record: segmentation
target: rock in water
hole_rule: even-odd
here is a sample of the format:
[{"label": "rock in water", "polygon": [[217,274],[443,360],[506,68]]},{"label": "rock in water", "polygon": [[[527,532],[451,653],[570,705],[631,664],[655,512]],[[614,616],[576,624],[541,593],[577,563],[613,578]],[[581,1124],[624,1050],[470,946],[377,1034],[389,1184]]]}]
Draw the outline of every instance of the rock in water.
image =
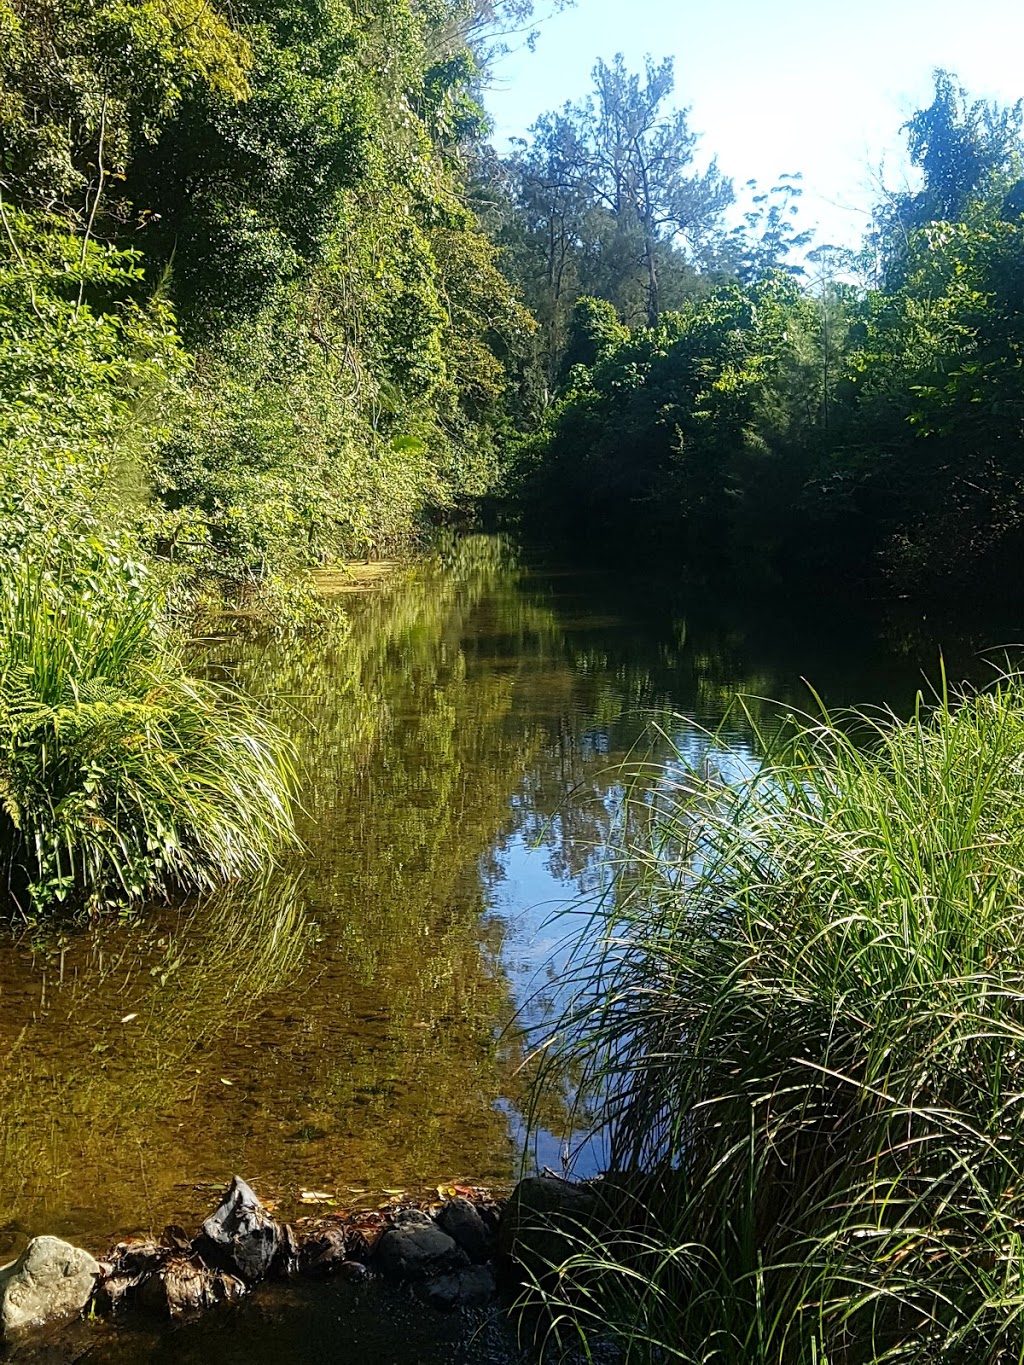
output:
[{"label": "rock in water", "polygon": [[139,1301],[142,1306],[178,1318],[192,1316],[221,1302],[235,1301],[246,1293],[246,1285],[238,1278],[221,1270],[208,1267],[198,1258],[189,1256],[187,1252],[173,1251],[167,1257],[158,1271],[143,1282],[139,1291]]},{"label": "rock in water", "polygon": [[99,1264],[90,1254],[55,1237],[42,1236],[33,1239],[17,1261],[0,1269],[0,1332],[5,1333],[81,1312],[89,1300],[100,1272]]},{"label": "rock in water", "polygon": [[280,1227],[266,1211],[253,1191],[241,1178],[235,1176],[221,1205],[203,1224],[195,1249],[211,1264],[239,1276],[248,1283],[254,1283],[266,1277],[278,1253],[282,1237]]},{"label": "rock in water", "polygon": [[340,1226],[327,1226],[303,1245],[301,1255],[301,1266],[308,1274],[323,1277],[327,1277],[337,1273],[347,1261],[347,1241],[344,1228]]},{"label": "rock in water", "polygon": [[430,1216],[418,1210],[410,1209],[396,1215],[393,1227],[383,1234],[377,1246],[375,1259],[385,1273],[397,1279],[418,1280],[458,1270],[468,1265],[468,1257],[452,1238],[439,1227]]},{"label": "rock in water", "polygon": [[472,1261],[482,1263],[489,1259],[495,1249],[495,1240],[478,1211],[471,1202],[462,1196],[445,1203],[436,1215],[437,1224],[465,1251]]},{"label": "rock in water", "polygon": [[276,1275],[287,1278],[297,1273],[301,1267],[301,1248],[294,1229],[290,1224],[285,1224],[280,1229],[277,1257],[273,1265],[273,1271]]},{"label": "rock in water", "polygon": [[457,1273],[440,1276],[417,1285],[416,1292],[423,1301],[438,1309],[452,1309],[456,1307],[485,1307],[496,1298],[497,1288],[494,1274],[490,1267],[483,1265],[473,1265]]},{"label": "rock in water", "polygon": [[529,1278],[543,1279],[557,1272],[558,1266],[578,1249],[581,1237],[585,1242],[600,1224],[600,1203],[594,1188],[548,1176],[526,1177],[518,1184],[503,1210],[498,1235],[499,1256],[506,1266],[517,1266],[526,1271]]},{"label": "rock in water", "polygon": [[97,1305],[101,1311],[108,1312],[117,1308],[128,1296],[132,1295],[152,1276],[157,1275],[170,1253],[169,1247],[151,1241],[121,1242],[114,1250],[104,1278],[97,1291]]}]

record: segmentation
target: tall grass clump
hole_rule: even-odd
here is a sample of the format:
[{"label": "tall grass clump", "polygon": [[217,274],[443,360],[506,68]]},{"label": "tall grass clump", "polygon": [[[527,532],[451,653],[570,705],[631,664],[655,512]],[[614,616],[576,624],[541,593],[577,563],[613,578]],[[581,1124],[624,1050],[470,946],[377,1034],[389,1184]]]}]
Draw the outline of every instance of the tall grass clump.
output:
[{"label": "tall grass clump", "polygon": [[867,1362],[1010,1362],[1024,1357],[1024,681],[1011,674],[989,689],[941,696],[905,722],[885,713],[809,719],[776,738],[761,736],[764,763],[731,786],[679,764],[642,778],[633,794],[633,820],[596,946],[581,956],[574,1002],[548,1042],[548,1056],[582,1065],[610,1156],[610,1226],[579,1232],[549,1276],[537,1276],[532,1298],[544,1301],[552,1339],[580,1338],[587,1354],[611,1337],[625,1360],[860,1365]]},{"label": "tall grass clump", "polygon": [[27,555],[0,578],[0,865],[14,905],[29,914],[64,906],[96,911],[179,890],[205,889],[267,864],[280,844],[294,837],[291,797],[293,778],[292,750],[283,735],[234,691],[188,676],[178,652],[162,628],[158,598],[145,570],[95,542],[64,557],[40,551]]}]

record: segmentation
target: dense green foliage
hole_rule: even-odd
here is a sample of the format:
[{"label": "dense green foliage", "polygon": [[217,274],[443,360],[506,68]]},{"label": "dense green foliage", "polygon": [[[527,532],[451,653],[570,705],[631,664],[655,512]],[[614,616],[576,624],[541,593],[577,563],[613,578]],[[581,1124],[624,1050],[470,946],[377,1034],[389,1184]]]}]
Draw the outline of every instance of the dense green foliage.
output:
[{"label": "dense green foliage", "polygon": [[[675,218],[653,231],[654,253],[645,252],[641,231],[629,251],[597,226],[608,216],[603,190],[588,170],[593,157],[587,109],[542,120],[507,172],[514,203],[503,228],[511,263],[542,323],[549,375],[557,387],[537,430],[521,442],[509,484],[534,517],[553,514],[568,528],[638,533],[669,546],[703,568],[737,567],[747,574],[857,575],[904,591],[1005,582],[1024,546],[1024,445],[1019,388],[1024,321],[1024,238],[1021,111],[972,102],[947,73],[938,72],[934,103],[910,118],[905,130],[920,189],[886,197],[861,256],[822,245],[811,251],[795,217],[800,189],[792,176],[755,200],[741,227],[728,233],[715,215],[720,201],[703,197],[714,167],[683,198],[703,229],[700,252],[680,248]],[[657,277],[677,284],[647,295],[647,317],[640,317],[628,294],[647,257],[663,259]],[[627,125],[640,90],[635,80],[610,101]],[[624,328],[603,324],[588,294],[611,304]],[[626,197],[632,220],[643,220],[644,197],[631,189]],[[600,107],[609,108],[607,69],[595,72]],[[611,164],[630,164],[617,142]]]},{"label": "dense green foliage", "polygon": [[548,1048],[586,1067],[598,1125],[611,1154],[612,1230],[580,1231],[553,1278],[538,1282],[561,1335],[578,1331],[593,1344],[612,1332],[630,1361],[842,1362],[1018,1360],[1024,1345],[1021,1311],[1021,1034],[1024,1011],[1022,916],[1024,686],[1015,675],[987,692],[940,699],[905,723],[885,714],[807,720],[774,738],[763,733],[764,762],[725,778],[680,761],[641,780],[597,939],[579,960],[575,998]]},{"label": "dense green foliage", "polygon": [[[2,854],[19,906],[119,902],[255,867],[289,831],[287,746],[236,697],[188,681],[168,629],[168,602],[180,617],[200,593],[291,610],[296,572],[345,556],[393,552],[410,546],[432,514],[486,491],[494,481],[510,377],[515,379],[533,324],[498,267],[498,254],[464,202],[465,151],[484,129],[470,39],[483,51],[501,13],[457,0],[424,6],[401,0],[259,0],[224,11],[188,0],[46,0],[0,5],[0,527],[5,657],[0,679],[0,737],[7,799]],[[527,18],[529,6],[514,0],[512,17]]]}]

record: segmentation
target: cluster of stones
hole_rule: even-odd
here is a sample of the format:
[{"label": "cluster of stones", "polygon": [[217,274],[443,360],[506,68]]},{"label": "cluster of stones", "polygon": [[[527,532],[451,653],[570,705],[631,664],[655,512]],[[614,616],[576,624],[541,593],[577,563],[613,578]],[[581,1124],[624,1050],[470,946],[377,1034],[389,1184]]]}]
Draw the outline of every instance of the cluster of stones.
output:
[{"label": "cluster of stones", "polygon": [[119,1243],[106,1263],[54,1237],[36,1237],[18,1260],[0,1270],[0,1336],[87,1310],[108,1313],[128,1303],[181,1318],[239,1298],[264,1279],[301,1274],[357,1280],[375,1274],[411,1284],[424,1301],[436,1307],[483,1306],[496,1296],[494,1265],[500,1214],[494,1205],[479,1206],[459,1196],[432,1212],[409,1207],[390,1214],[371,1230],[328,1220],[300,1235],[293,1226],[276,1222],[246,1183],[236,1176],[222,1202],[193,1238],[177,1227],[169,1227],[160,1240]]}]

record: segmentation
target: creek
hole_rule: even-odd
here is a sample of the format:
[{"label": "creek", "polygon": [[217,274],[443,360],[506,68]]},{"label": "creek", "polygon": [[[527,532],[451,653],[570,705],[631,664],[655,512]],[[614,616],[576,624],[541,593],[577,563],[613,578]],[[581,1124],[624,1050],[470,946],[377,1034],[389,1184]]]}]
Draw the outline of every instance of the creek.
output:
[{"label": "creek", "polygon": [[[905,712],[924,674],[936,678],[940,648],[951,678],[987,676],[983,651],[1021,638],[1014,620],[941,621],[908,604],[857,608],[722,599],[637,565],[582,569],[489,535],[463,537],[364,595],[348,597],[323,635],[273,642],[232,639],[207,644],[204,667],[265,697],[294,734],[304,766],[302,847],[269,876],[204,899],[84,930],[19,929],[0,940],[0,1263],[16,1255],[33,1234],[55,1233],[99,1252],[121,1237],[201,1222],[234,1172],[245,1176],[283,1219],[428,1193],[441,1183],[507,1188],[521,1167],[527,1078],[523,1032],[558,1008],[569,946],[586,922],[583,909],[551,921],[552,913],[600,895],[603,856],[621,813],[623,759],[674,754],[721,769],[757,761],[749,723],[734,710],[714,738],[735,692],[809,708],[808,678],[830,706],[884,702]],[[311,1306],[308,1290],[272,1289],[242,1311],[228,1338],[213,1320],[170,1346],[161,1334],[89,1359],[321,1361],[343,1318],[359,1340],[358,1294],[341,1286]],[[452,1320],[420,1337],[424,1316],[395,1304],[358,1350],[366,1361],[490,1360],[491,1346],[459,1344]],[[550,1093],[540,1103],[541,1126],[526,1162],[560,1167],[566,1095]],[[583,1145],[575,1172],[593,1174],[601,1156]],[[772,704],[753,699],[750,710],[767,719]]]}]

